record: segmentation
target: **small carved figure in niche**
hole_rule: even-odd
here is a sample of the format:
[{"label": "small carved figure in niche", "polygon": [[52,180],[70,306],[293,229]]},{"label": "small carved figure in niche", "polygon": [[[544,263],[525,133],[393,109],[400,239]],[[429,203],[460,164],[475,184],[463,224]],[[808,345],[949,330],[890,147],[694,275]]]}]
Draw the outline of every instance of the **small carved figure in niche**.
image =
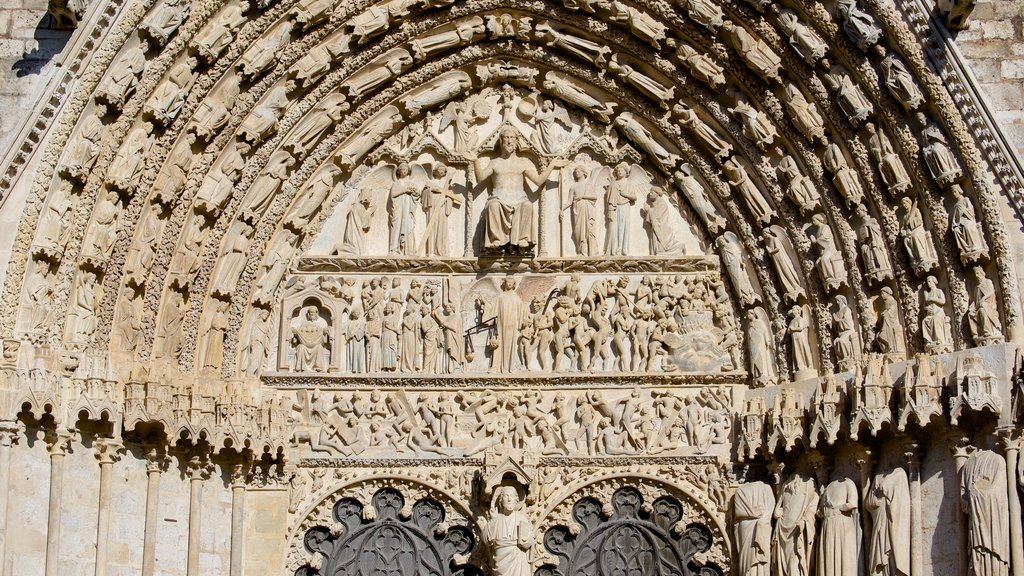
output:
[{"label": "small carved figure in niche", "polygon": [[187,184],[188,176],[193,161],[196,157],[193,153],[191,145],[195,142],[195,135],[187,134],[181,138],[179,143],[172,149],[152,184],[151,195],[152,201],[168,207],[174,205],[179,199]]},{"label": "small carved figure in niche", "polygon": [[226,125],[231,115],[240,92],[239,79],[236,75],[227,75],[221,86],[217,91],[202,102],[194,114],[188,129],[195,133],[197,137],[205,141],[210,141],[217,132]]},{"label": "small carved figure in niche", "polygon": [[921,326],[922,338],[925,344],[925,350],[932,354],[940,354],[948,352],[952,349],[952,334],[950,320],[946,314],[944,308],[946,301],[945,293],[939,286],[935,276],[927,276],[926,285],[921,297],[922,305]]},{"label": "small carved figure in niche", "polygon": [[878,283],[892,278],[892,268],[889,258],[885,239],[880,226],[876,219],[870,214],[866,205],[858,204],[856,211],[860,223],[856,230],[859,243],[861,256],[866,276],[871,283]]},{"label": "small carved figure in niche", "polygon": [[298,124],[289,136],[286,146],[290,146],[295,156],[302,159],[312,150],[323,135],[330,128],[338,124],[350,106],[343,94],[337,93],[332,93],[319,102]]},{"label": "small carved figure in niche", "polygon": [[215,309],[203,339],[204,345],[202,352],[202,365],[205,370],[219,370],[223,362],[224,342],[230,319],[228,302],[216,301]]},{"label": "small carved figure in niche", "polygon": [[305,306],[291,328],[291,338],[295,354],[293,366],[293,371],[298,372],[326,372],[326,355],[331,338],[328,322],[322,318],[317,305]]},{"label": "small carved figure in niche", "polygon": [[975,208],[971,200],[963,191],[959,185],[955,184],[950,187],[950,192],[953,198],[953,205],[950,214],[950,226],[955,237],[961,260],[966,265],[988,257],[988,252],[982,228],[976,217]]},{"label": "small carved figure in niche", "polygon": [[463,101],[452,101],[445,107],[437,127],[438,133],[444,132],[451,125],[454,139],[453,151],[459,155],[466,155],[475,151],[479,142],[478,125],[483,122],[491,115],[493,108],[482,96],[478,95]]},{"label": "small carved figure in niche", "polygon": [[406,162],[402,162],[396,167],[395,178],[389,190],[390,208],[390,233],[389,252],[393,254],[412,255],[415,249],[414,233],[416,204],[419,200],[422,192],[421,183],[413,177],[410,165]]},{"label": "small carved figure in niche", "polygon": [[207,64],[216,60],[222,52],[234,39],[233,34],[246,20],[242,12],[248,7],[247,1],[237,5],[230,5],[223,9],[213,21],[201,30],[191,42],[190,45]]},{"label": "small carved figure in niche", "polygon": [[780,495],[773,516],[776,521],[774,540],[775,573],[779,576],[811,576],[813,567],[816,517],[819,504],[819,497],[814,480],[802,473],[793,474],[782,486]]},{"label": "small carved figure in niche", "polygon": [[85,235],[83,243],[83,255],[99,258],[107,258],[113,249],[113,245],[116,240],[116,229],[118,218],[120,213],[118,192],[109,190],[102,194],[94,209],[93,219]]},{"label": "small carved figure in niche", "polygon": [[148,122],[142,122],[131,131],[118,151],[110,165],[107,172],[106,181],[111,188],[130,194],[135,191],[139,183],[139,175],[154,141],[152,135],[153,125]]},{"label": "small carved figure in niche", "polygon": [[392,23],[396,23],[409,15],[411,9],[416,2],[412,0],[391,0],[388,2],[372,6],[351,19],[353,30],[352,34],[360,45],[364,43],[373,36],[388,29]]},{"label": "small carved figure in niche", "polygon": [[962,175],[962,170],[958,161],[949,147],[947,139],[942,130],[937,124],[929,124],[922,132],[923,145],[922,152],[925,162],[932,176],[941,187],[948,187],[956,182]]},{"label": "small carved figure in niche", "polygon": [[[693,175],[692,167],[688,163],[682,165],[674,175],[675,179],[691,207],[713,234],[725,229],[726,221],[721,215],[716,207],[709,198],[703,186]],[[652,204],[649,196],[648,202],[653,208],[657,208],[658,203],[667,203],[665,215],[674,208],[671,204],[668,191],[663,189],[664,194],[659,196]],[[666,220],[665,225],[669,225]]]},{"label": "small carved figure in niche", "polygon": [[811,371],[813,365],[812,354],[809,341],[810,320],[803,305],[795,305],[789,310],[790,321],[788,327],[792,344],[793,362],[795,378],[800,378],[809,371]]},{"label": "small carved figure in niche", "polygon": [[269,354],[271,338],[270,310],[266,308],[254,308],[250,315],[249,324],[247,332],[247,339],[241,351],[240,368],[244,375],[256,376],[260,373]]},{"label": "small carved figure in niche", "polygon": [[623,111],[617,115],[614,121],[615,127],[627,138],[639,146],[667,170],[672,170],[681,160],[680,156],[671,152],[663,146],[647,127],[643,124],[629,111]]},{"label": "small carved figure in niche", "polygon": [[534,122],[534,129],[530,137],[531,144],[542,154],[551,155],[556,154],[563,146],[555,123],[560,124],[568,131],[572,128],[573,124],[567,110],[562,106],[550,99],[541,100],[535,93],[526,98],[524,102],[534,101],[532,117]]},{"label": "small carved figure in niche", "polygon": [[779,172],[788,183],[787,191],[790,198],[797,204],[802,214],[810,213],[819,208],[820,204],[820,195],[812,179],[801,173],[799,167],[792,156],[787,155],[782,158],[777,168]]},{"label": "small carved figure in niche", "polygon": [[[381,319],[380,346],[381,350],[380,363],[380,369],[386,372],[392,372],[398,369],[399,361],[399,343],[402,330],[401,309],[402,303],[392,300],[384,304]],[[380,306],[373,306],[371,302],[364,299],[364,305],[369,309],[380,311]]]},{"label": "small carved figure in niche", "polygon": [[543,85],[545,92],[556,98],[563,100],[589,112],[602,122],[607,123],[611,122],[611,117],[614,113],[615,104],[607,101],[603,98],[593,95],[584,87],[577,84],[572,80],[553,71],[546,72]]},{"label": "small carved figure in niche", "polygon": [[330,17],[333,11],[335,3],[331,0],[299,0],[290,12],[291,17],[305,30],[309,29]]},{"label": "small carved figure in niche", "polygon": [[648,14],[617,0],[595,0],[592,4],[597,10],[605,15],[610,21],[625,24],[633,33],[656,49],[661,50],[661,43],[666,37],[666,26],[661,22]]},{"label": "small carved figure in niche", "polygon": [[1006,576],[1009,572],[1010,552],[1012,544],[1010,540],[1006,463],[1002,456],[990,450],[980,449],[971,454],[964,465],[960,479],[960,493],[962,509],[967,517],[969,526],[967,533],[970,573],[975,576]]},{"label": "small carved figure in niche", "polygon": [[410,302],[402,317],[399,350],[400,370],[407,373],[418,372],[422,366],[421,347],[422,341],[419,328],[421,318],[419,308]]},{"label": "small carved figure in niche", "polygon": [[776,503],[772,488],[763,482],[751,482],[738,485],[733,500],[733,508],[735,523],[735,539],[737,550],[737,568],[739,576],[769,576],[771,572],[771,551],[772,529],[771,522]]},{"label": "small carved figure in niche", "polygon": [[776,216],[776,212],[762,192],[750,178],[743,164],[733,156],[723,166],[723,170],[727,178],[728,183],[744,198],[745,202],[753,215],[761,224],[769,224]]},{"label": "small carved figure in niche", "polygon": [[467,362],[464,331],[462,318],[452,303],[447,303],[442,306],[440,311],[436,310],[432,313],[442,332],[441,336],[444,355],[442,365],[444,373],[451,374],[463,369]]},{"label": "small carved figure in niche", "polygon": [[796,13],[788,9],[781,9],[778,15],[778,24],[783,33],[788,36],[789,44],[800,57],[808,64],[813,66],[822,60],[826,54],[829,47],[810,28],[800,21]]},{"label": "small carved figure in niche", "polygon": [[785,233],[782,229],[777,230],[773,228],[766,228],[762,231],[765,247],[771,258],[784,289],[784,298],[790,302],[795,302],[806,295],[800,277],[794,264],[785,240]]},{"label": "small carved figure in niche", "polygon": [[284,21],[258,39],[241,57],[236,64],[240,74],[246,77],[251,81],[274,65],[289,43],[293,27],[291,21]]},{"label": "small carved figure in niche", "polygon": [[900,194],[909,188],[911,181],[903,163],[894,150],[891,142],[883,129],[876,128],[874,124],[868,123],[865,128],[870,136],[868,144],[873,157],[876,161],[883,180],[891,194]]},{"label": "small carved figure in niche", "polygon": [[70,219],[75,202],[71,195],[75,187],[69,180],[60,180],[56,189],[50,197],[46,205],[46,210],[39,218],[34,245],[40,248],[45,248],[47,252],[58,253],[62,252],[69,239],[70,233]]},{"label": "small carved figure in niche", "polygon": [[572,171],[574,182],[569,188],[569,196],[559,212],[559,219],[564,221],[564,212],[571,207],[572,236],[578,255],[588,257],[600,255],[600,248],[598,242],[597,203],[600,199],[597,172],[589,175],[583,166],[576,166]]},{"label": "small carved figure in niche", "polygon": [[888,54],[881,64],[883,80],[885,85],[896,99],[909,111],[917,109],[924,101],[924,96],[904,64],[895,54]]},{"label": "small carved figure in niche", "polygon": [[144,107],[144,112],[162,126],[167,126],[178,116],[196,76],[194,69],[197,63],[195,58],[186,58],[173,66],[168,73],[168,77],[160,83]]},{"label": "small carved figure in niche", "polygon": [[836,310],[832,315],[834,336],[833,343],[833,349],[837,364],[841,370],[852,370],[857,359],[855,339],[855,326],[851,310],[848,304],[846,296],[840,295],[835,298]]},{"label": "small carved figure in niche", "polygon": [[871,16],[858,7],[856,0],[837,0],[836,7],[839,17],[843,24],[843,28],[850,40],[862,50],[866,50],[878,42],[882,33],[881,29],[877,26]]},{"label": "small carved figure in niche", "polygon": [[470,43],[474,37],[480,36],[486,33],[486,28],[484,19],[478,15],[454,21],[449,29],[434,33],[421,36],[412,41],[411,45],[414,58],[419,61],[427,60],[432,54],[462,45]]},{"label": "small carved figure in niche", "polygon": [[[650,231],[650,250],[652,255],[663,255],[678,254],[682,252],[682,244],[675,233],[675,227],[670,215],[676,210],[669,199],[667,191],[662,186],[652,186],[642,211]],[[712,215],[716,215],[712,210]]]},{"label": "small carved figure in niche", "polygon": [[143,20],[139,27],[140,31],[151,39],[156,46],[163,46],[189,16],[192,5],[192,0],[166,0],[158,7],[153,9]]},{"label": "small carved figure in niche", "polygon": [[689,17],[695,22],[712,31],[716,31],[724,22],[724,15],[722,9],[715,3],[709,0],[675,0],[680,8],[686,11]]},{"label": "small carved figure in niche", "polygon": [[617,53],[612,55],[607,64],[606,69],[650,98],[660,107],[667,109],[669,102],[673,99],[675,91],[674,86],[667,86],[649,75],[642,72],[624,56]]},{"label": "small carved figure in niche", "polygon": [[813,216],[812,221],[814,228],[808,236],[812,243],[817,246],[818,256],[816,263],[827,291],[832,292],[847,284],[847,273],[842,254],[836,245],[834,234],[824,214],[818,213]]},{"label": "small carved figure in niche", "polygon": [[553,170],[567,165],[566,160],[556,159],[539,173],[533,161],[518,154],[518,131],[509,125],[502,129],[499,139],[500,156],[485,162],[473,153],[466,155],[473,162],[476,179],[479,183],[492,182],[484,208],[484,251],[490,253],[501,253],[532,254],[536,242],[533,218],[533,206],[527,195],[525,185],[527,180],[539,187],[544,185]]},{"label": "small carved figure in niche", "polygon": [[790,114],[790,118],[799,131],[813,144],[817,142],[826,143],[824,120],[813,102],[809,102],[797,86],[791,82],[786,84],[782,98]]},{"label": "small carved figure in niche", "polygon": [[729,112],[735,116],[741,125],[744,136],[754,142],[761,151],[767,151],[774,141],[778,134],[776,129],[766,115],[762,114],[753,106],[745,93],[738,89],[732,89],[728,92],[733,98],[735,103],[733,107],[729,108]]},{"label": "small carved figure in niche", "polygon": [[118,342],[120,350],[130,352],[137,352],[141,344],[145,328],[142,318],[143,312],[143,300],[141,295],[137,295],[135,290],[127,286],[122,289],[120,298],[118,299],[116,313],[117,321],[114,341]]},{"label": "small carved figure in niche", "polygon": [[78,182],[84,182],[99,155],[100,144],[105,134],[106,130],[97,112],[93,112],[83,119],[76,138],[72,142],[69,148],[69,153],[61,167],[61,173]]},{"label": "small carved figure in niche", "polygon": [[176,360],[180,359],[184,345],[183,334],[181,329],[186,313],[186,303],[183,295],[179,290],[170,289],[162,311],[160,335],[161,339],[157,348],[157,356]]},{"label": "small carved figure in niche", "polygon": [[543,21],[536,26],[535,31],[538,40],[549,46],[559,48],[576,56],[582,60],[593,63],[602,67],[606,64],[612,49],[608,46],[555,29],[550,21]]},{"label": "small carved figure in niche", "polygon": [[485,301],[479,298],[476,304],[482,310],[481,319],[485,324],[493,320],[495,326],[493,340],[491,364],[490,371],[500,373],[511,373],[516,351],[518,336],[525,310],[525,306],[516,290],[516,281],[510,277],[502,279],[501,292],[494,301]]},{"label": "small carved figure in niche", "polygon": [[341,34],[316,45],[294,64],[293,68],[296,81],[303,88],[308,88],[324,77],[330,70],[332,65],[350,51],[350,36],[346,34]]},{"label": "small carved figure in niche", "polygon": [[726,35],[727,42],[741,55],[751,69],[767,81],[779,81],[779,71],[781,64],[781,59],[766,43],[748,32],[745,28],[730,21],[725,21],[722,27]]},{"label": "small carved figure in niche", "polygon": [[703,143],[710,149],[719,160],[724,160],[732,154],[732,146],[720,136],[717,132],[701,119],[693,109],[680,101],[675,104],[672,109],[681,126],[687,128]]},{"label": "small carved figure in niche", "polygon": [[903,237],[903,243],[910,259],[915,274],[922,275],[932,270],[938,266],[938,259],[931,236],[930,232],[925,226],[923,216],[916,202],[907,196],[900,201],[904,212],[901,222],[901,233]]},{"label": "small carved figure in niche", "polygon": [[909,483],[906,471],[897,465],[889,469],[878,473],[873,480],[864,501],[864,507],[872,518],[871,529],[867,545],[867,566],[870,574],[882,576],[910,575],[911,549],[911,501]]},{"label": "small carved figure in niche", "polygon": [[95,332],[97,321],[95,310],[97,299],[97,275],[90,270],[85,270],[80,275],[77,288],[74,295],[74,300],[70,303],[68,315],[70,326],[68,330],[69,339],[73,342],[88,342]]},{"label": "small carved figure in niche", "polygon": [[638,196],[637,191],[630,181],[630,166],[625,163],[620,163],[612,170],[612,179],[607,188],[606,205],[606,218],[608,222],[607,250],[609,255],[616,256],[629,255],[629,243],[631,212],[630,208],[636,201]]},{"label": "small carved figure in niche", "polygon": [[754,290],[749,278],[742,255],[742,249],[734,233],[727,231],[716,239],[715,244],[718,249],[725,268],[741,302],[745,305],[756,303],[760,298]]},{"label": "small carved figure in niche", "polygon": [[96,90],[96,98],[105,102],[115,109],[120,110],[136,88],[146,65],[145,50],[147,46],[146,42],[141,42],[140,44],[127,50],[111,67],[106,77]]},{"label": "small carved figure in niche", "polygon": [[292,205],[285,214],[284,219],[285,224],[296,230],[302,230],[307,226],[313,217],[325,204],[328,197],[333,191],[335,187],[335,178],[341,169],[332,164],[327,164],[318,170],[310,179],[305,187],[297,193]]},{"label": "small carved figure in niche", "polygon": [[973,270],[975,283],[972,301],[968,310],[969,324],[975,340],[979,345],[987,345],[1001,342],[1003,338],[1000,326],[996,291],[993,281],[987,278],[983,269],[979,266],[975,266]]},{"label": "small carved figure in niche", "polygon": [[682,42],[676,50],[676,56],[680,63],[686,65],[692,75],[699,80],[709,85],[712,90],[718,90],[727,83],[724,74],[724,69],[711,58],[699,52],[687,43]]},{"label": "small carved figure in niche", "polygon": [[823,163],[826,169],[833,174],[833,183],[843,197],[849,209],[863,202],[863,190],[857,173],[850,167],[846,157],[841,148],[834,142],[828,145],[823,158]]},{"label": "small carved figure in niche", "polygon": [[384,329],[381,311],[375,308],[366,308],[366,325],[365,329],[366,347],[366,352],[365,356],[367,373],[379,373],[382,369],[382,334]]},{"label": "small carved figure in niche", "polygon": [[288,179],[291,168],[298,162],[288,151],[278,150],[271,155],[266,165],[254,181],[245,197],[240,210],[241,218],[253,225],[255,225],[268,209],[275,198],[277,193]]},{"label": "small carved figure in niche", "polygon": [[264,140],[277,130],[278,124],[291,102],[288,94],[295,90],[296,84],[294,80],[286,80],[285,82],[277,85],[269,91],[267,95],[260,101],[243,121],[240,126],[238,132],[247,142],[255,144]]},{"label": "small carved figure in niche", "polygon": [[462,206],[463,198],[454,193],[451,188],[451,177],[448,173],[448,168],[443,164],[437,164],[433,170],[433,178],[427,182],[422,194],[422,202],[426,217],[426,225],[424,233],[423,252],[428,256],[447,257],[450,252],[448,233],[448,219],[453,209]]},{"label": "small carved figure in niche", "polygon": [[493,576],[530,576],[532,572],[530,560],[530,550],[534,544],[533,530],[526,515],[520,510],[521,500],[517,487],[510,485],[502,485],[495,488],[489,515],[480,528],[481,534],[491,553],[491,567]]},{"label": "small carved figure in niche", "polygon": [[878,297],[877,329],[876,343],[880,352],[884,354],[903,354],[905,350],[902,325],[900,322],[898,304],[890,287],[883,286]]},{"label": "small carved figure in niche", "polygon": [[826,486],[821,496],[818,515],[822,520],[818,541],[817,556],[817,574],[837,576],[858,576],[861,554],[861,533],[859,513],[859,498],[856,484],[850,478],[836,478]]},{"label": "small carved figure in niche", "polygon": [[49,277],[49,265],[45,260],[33,257],[31,269],[26,278],[24,287],[26,300],[26,307],[24,327],[27,332],[33,332],[46,328],[50,316],[54,290]]},{"label": "small carved figure in niche", "polygon": [[234,221],[226,235],[211,282],[211,287],[213,291],[223,295],[229,295],[233,293],[236,284],[244,269],[249,252],[249,247],[254,228],[243,221]]},{"label": "small carved figure in niche", "polygon": [[369,189],[360,189],[358,197],[350,206],[347,216],[342,241],[337,249],[338,253],[345,255],[366,255],[366,235],[370,228],[372,216],[375,210],[371,198]]},{"label": "small carved figure in niche", "polygon": [[441,338],[440,327],[429,306],[425,304],[420,307],[420,319],[418,328],[422,349],[422,365],[420,370],[428,374],[435,374],[440,373],[440,353],[442,343]]},{"label": "small carved figure in niche", "polygon": [[764,311],[759,308],[747,310],[748,330],[748,350],[751,376],[754,383],[759,386],[774,385],[777,381],[777,372],[774,358],[772,333],[767,321]]},{"label": "small carved figure in niche", "polygon": [[856,126],[868,118],[874,111],[873,105],[866,97],[850,76],[846,68],[840,65],[834,65],[824,77],[825,81],[835,93],[839,106],[852,124]]}]

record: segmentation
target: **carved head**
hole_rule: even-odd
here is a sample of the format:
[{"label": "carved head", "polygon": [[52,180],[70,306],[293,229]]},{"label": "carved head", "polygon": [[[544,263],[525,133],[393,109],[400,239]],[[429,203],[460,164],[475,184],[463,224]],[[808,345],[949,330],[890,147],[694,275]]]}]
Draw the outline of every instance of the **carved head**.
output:
[{"label": "carved head", "polygon": [[507,277],[503,279],[501,287],[505,291],[510,291],[515,290],[516,284],[514,278],[510,277]]},{"label": "carved head", "polygon": [[518,149],[518,144],[519,136],[517,131],[510,126],[506,126],[500,133],[499,141],[502,153],[505,154],[510,154],[515,153]]},{"label": "carved head", "polygon": [[311,306],[306,308],[306,318],[311,321],[315,320],[318,316],[318,310],[314,307]]},{"label": "carved head", "polygon": [[587,176],[586,170],[582,166],[578,166],[574,168],[572,173],[575,180],[580,181],[584,180]]},{"label": "carved head", "polygon": [[515,487],[506,485],[497,487],[493,495],[492,507],[503,514],[509,514],[516,510],[519,500],[519,494]]},{"label": "carved head", "polygon": [[447,166],[443,164],[436,164],[433,170],[433,174],[434,178],[444,178],[447,174]]},{"label": "carved head", "polygon": [[628,176],[630,172],[629,165],[624,162],[621,162],[617,165],[616,165],[613,171],[613,176],[617,179],[622,179]]},{"label": "carved head", "polygon": [[396,175],[401,178],[408,177],[411,173],[411,168],[407,162],[401,162],[397,167],[396,171]]}]

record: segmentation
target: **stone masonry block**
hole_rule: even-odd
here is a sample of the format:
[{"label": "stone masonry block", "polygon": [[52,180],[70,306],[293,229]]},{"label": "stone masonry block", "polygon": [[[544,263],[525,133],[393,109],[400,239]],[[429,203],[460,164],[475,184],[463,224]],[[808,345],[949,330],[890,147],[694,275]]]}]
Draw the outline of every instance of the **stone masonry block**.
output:
[{"label": "stone masonry block", "polygon": [[1024,59],[1006,59],[1001,64],[1001,71],[1003,78],[1009,79],[1012,78],[1024,78]]},{"label": "stone masonry block", "polygon": [[996,84],[983,84],[983,90],[988,100],[994,111],[1018,111],[1024,109],[1024,91],[1021,84],[1016,82],[1008,82]]}]

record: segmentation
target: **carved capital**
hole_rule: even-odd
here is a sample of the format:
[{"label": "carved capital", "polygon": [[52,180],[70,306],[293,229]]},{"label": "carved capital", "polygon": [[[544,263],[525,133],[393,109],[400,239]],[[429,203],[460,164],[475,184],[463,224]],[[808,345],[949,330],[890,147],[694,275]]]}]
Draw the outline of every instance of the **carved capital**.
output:
[{"label": "carved capital", "polygon": [[95,441],[94,446],[94,455],[101,466],[105,465],[109,465],[120,460],[121,454],[124,450],[124,446],[122,441],[118,439],[108,438],[100,438]]},{"label": "carved capital", "polygon": [[24,430],[24,425],[17,421],[0,421],[0,446],[5,447],[10,447],[14,444],[18,443],[20,432]]},{"label": "carved capital", "polygon": [[997,433],[1000,445],[1006,453],[1015,452],[1019,453],[1024,446],[1024,430],[1019,427],[1011,426],[997,428]]},{"label": "carved capital", "polygon": [[70,448],[70,444],[74,434],[68,429],[61,427],[51,433],[47,434],[46,440],[47,446],[47,450],[51,457],[64,456]]},{"label": "carved capital", "polygon": [[211,477],[214,470],[213,463],[210,461],[208,453],[203,452],[193,454],[189,459],[185,466],[187,475],[191,481],[200,481],[207,480]]},{"label": "carved capital", "polygon": [[962,463],[970,454],[972,446],[971,440],[968,435],[954,432],[947,437],[947,443],[952,455],[957,461]]},{"label": "carved capital", "polygon": [[233,464],[230,468],[230,482],[231,488],[237,488],[246,486],[250,477],[250,463],[244,461]]}]

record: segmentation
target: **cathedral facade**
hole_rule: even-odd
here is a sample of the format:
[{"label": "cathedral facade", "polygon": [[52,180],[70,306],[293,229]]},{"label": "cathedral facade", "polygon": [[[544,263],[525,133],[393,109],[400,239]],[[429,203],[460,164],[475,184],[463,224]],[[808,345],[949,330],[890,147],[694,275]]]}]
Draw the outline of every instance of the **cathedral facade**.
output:
[{"label": "cathedral facade", "polygon": [[943,0],[389,0],[52,0],[40,29],[65,28],[67,42],[26,91],[32,99],[6,138],[0,187],[0,575],[319,576],[1024,576],[1021,499],[1024,480],[1024,331],[1019,283],[1024,264],[1024,170],[954,36],[971,31],[973,2]]}]

